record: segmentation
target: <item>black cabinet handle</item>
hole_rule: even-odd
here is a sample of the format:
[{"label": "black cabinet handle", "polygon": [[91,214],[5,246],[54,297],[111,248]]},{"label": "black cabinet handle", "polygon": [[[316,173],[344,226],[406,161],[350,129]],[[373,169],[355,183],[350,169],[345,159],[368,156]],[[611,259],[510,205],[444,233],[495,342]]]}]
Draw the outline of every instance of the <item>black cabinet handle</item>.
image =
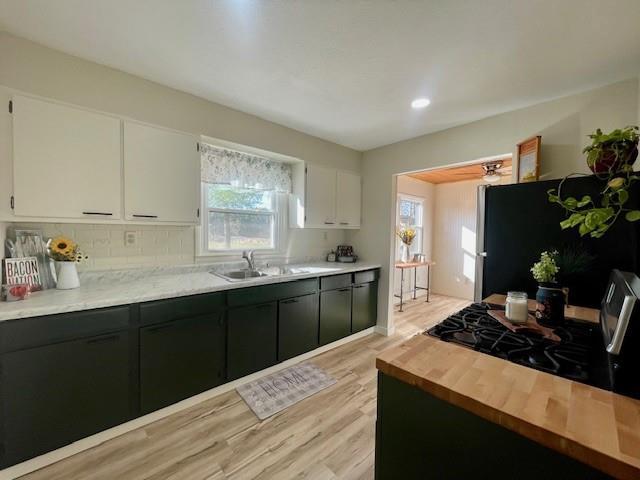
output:
[{"label": "black cabinet handle", "polygon": [[174,326],[174,323],[166,323],[168,324],[164,324],[153,327],[148,328],[147,330],[149,333],[153,333],[170,328]]},{"label": "black cabinet handle", "polygon": [[139,218],[158,218],[158,216],[156,215],[147,215],[137,214],[133,214],[132,217]]},{"label": "black cabinet handle", "polygon": [[349,225],[349,222],[340,222],[340,225]]},{"label": "black cabinet handle", "polygon": [[113,214],[114,213],[102,212],[84,211],[81,213],[84,215],[89,215],[108,216],[112,216]]},{"label": "black cabinet handle", "polygon": [[120,338],[120,334],[112,334],[112,335],[90,339],[85,342],[88,344],[97,344],[106,343],[110,342],[115,341]]},{"label": "black cabinet handle", "polygon": [[289,304],[298,303],[299,301],[299,299],[294,299],[296,298],[282,301],[283,304]]},{"label": "black cabinet handle", "polygon": [[368,285],[355,285],[353,286],[354,290],[356,288],[363,288],[367,286]]},{"label": "black cabinet handle", "polygon": [[337,291],[341,292],[344,292],[351,291],[351,287],[347,288],[340,289]]},{"label": "black cabinet handle", "polygon": [[324,224],[329,225],[334,225],[335,223],[336,222],[331,222],[325,221]]}]

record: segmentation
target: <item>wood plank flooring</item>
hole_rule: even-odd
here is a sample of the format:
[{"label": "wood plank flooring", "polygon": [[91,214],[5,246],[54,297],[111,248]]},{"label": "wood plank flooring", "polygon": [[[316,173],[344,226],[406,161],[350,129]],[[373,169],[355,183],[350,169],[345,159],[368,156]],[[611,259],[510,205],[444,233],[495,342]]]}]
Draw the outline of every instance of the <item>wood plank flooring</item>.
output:
[{"label": "wood plank flooring", "polygon": [[186,480],[305,479],[318,480],[341,479],[373,479],[376,403],[376,379],[375,358],[380,352],[435,323],[471,302],[432,294],[430,304],[420,299],[407,302],[404,313],[396,313],[396,333],[390,337],[373,334],[314,357],[313,361],[336,378],[337,384],[261,422],[256,417],[235,391],[228,392],[183,411],[113,439],[21,478],[25,480]]}]

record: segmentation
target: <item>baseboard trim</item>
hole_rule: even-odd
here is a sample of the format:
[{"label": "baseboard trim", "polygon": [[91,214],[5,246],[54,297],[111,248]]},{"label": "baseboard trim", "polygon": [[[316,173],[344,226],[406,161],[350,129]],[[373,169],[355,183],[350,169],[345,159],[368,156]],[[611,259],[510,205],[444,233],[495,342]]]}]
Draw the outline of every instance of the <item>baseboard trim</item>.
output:
[{"label": "baseboard trim", "polygon": [[234,389],[238,386],[283,369],[338,347],[374,333],[386,334],[386,328],[375,326],[326,345],[263,370],[214,388],[159,410],[87,437],[53,451],[12,466],[0,471],[0,480],[12,480],[55,463],[138,428],[143,427],[163,418],[191,407],[216,396]]},{"label": "baseboard trim", "polygon": [[382,326],[377,324],[374,328],[375,333],[377,333],[384,336],[392,336],[395,330],[395,326],[389,327]]}]

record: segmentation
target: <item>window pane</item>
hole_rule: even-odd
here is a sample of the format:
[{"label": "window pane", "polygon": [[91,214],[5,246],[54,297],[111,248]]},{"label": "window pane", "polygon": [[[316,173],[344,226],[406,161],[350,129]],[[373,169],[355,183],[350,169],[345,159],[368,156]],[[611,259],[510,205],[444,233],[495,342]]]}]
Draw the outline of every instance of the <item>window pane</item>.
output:
[{"label": "window pane", "polygon": [[229,249],[233,250],[252,249],[267,249],[274,248],[274,216],[270,214],[248,214],[217,212],[209,212],[209,233],[208,244],[210,250],[220,250]]},{"label": "window pane", "polygon": [[422,222],[422,202],[401,198],[400,198],[398,203],[400,224],[407,226],[421,226]]},{"label": "window pane", "polygon": [[215,185],[207,184],[207,205],[209,208],[242,210],[269,211],[273,211],[273,197],[275,192],[249,189],[243,189],[226,185]]}]

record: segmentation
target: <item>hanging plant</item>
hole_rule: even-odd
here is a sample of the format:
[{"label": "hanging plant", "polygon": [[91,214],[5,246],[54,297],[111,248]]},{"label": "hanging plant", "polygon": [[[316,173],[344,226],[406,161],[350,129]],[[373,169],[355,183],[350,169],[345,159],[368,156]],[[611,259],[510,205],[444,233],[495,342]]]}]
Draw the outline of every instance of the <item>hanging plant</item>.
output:
[{"label": "hanging plant", "polygon": [[624,207],[629,199],[629,189],[634,182],[640,179],[640,175],[633,171],[633,165],[638,155],[638,143],[640,139],[637,126],[631,126],[623,129],[617,129],[608,134],[603,134],[599,128],[590,136],[593,142],[582,151],[587,154],[587,165],[604,184],[599,198],[594,199],[588,194],[579,199],[572,197],[563,198],[561,193],[563,184],[571,175],[564,178],[557,189],[552,189],[547,192],[549,201],[561,205],[567,213],[567,218],[560,223],[561,229],[577,228],[581,236],[588,234],[595,238],[602,237],[623,213],[626,220],[632,222],[640,220],[640,211]]}]

